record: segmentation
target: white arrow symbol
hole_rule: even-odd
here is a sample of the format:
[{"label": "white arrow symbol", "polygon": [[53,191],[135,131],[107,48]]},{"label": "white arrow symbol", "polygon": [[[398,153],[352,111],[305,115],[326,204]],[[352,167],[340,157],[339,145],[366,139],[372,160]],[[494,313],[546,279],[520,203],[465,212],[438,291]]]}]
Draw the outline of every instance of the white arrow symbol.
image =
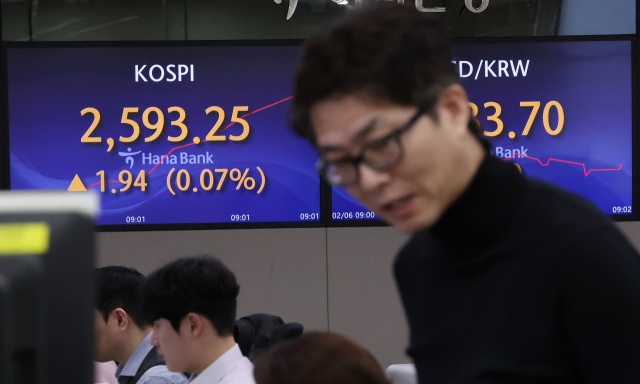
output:
[{"label": "white arrow symbol", "polygon": [[[287,16],[287,20],[289,20],[293,15],[295,11],[297,6],[298,0],[289,0],[289,7]],[[282,0],[274,0],[276,4],[281,4],[282,2]]]}]

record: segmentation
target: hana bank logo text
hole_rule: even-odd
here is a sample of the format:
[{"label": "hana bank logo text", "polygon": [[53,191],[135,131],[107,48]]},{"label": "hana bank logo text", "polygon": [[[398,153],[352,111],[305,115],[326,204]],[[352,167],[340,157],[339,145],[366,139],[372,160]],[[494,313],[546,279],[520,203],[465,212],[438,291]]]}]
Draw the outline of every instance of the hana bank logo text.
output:
[{"label": "hana bank logo text", "polygon": [[[488,8],[490,0],[481,0],[481,4],[479,6],[475,6],[473,2],[475,0],[465,0],[465,5],[468,10],[474,13],[480,13],[484,11]],[[446,12],[446,7],[424,7],[424,0],[415,0],[416,9],[422,12],[438,12],[436,13]],[[356,8],[360,8],[363,4],[363,0],[330,0],[337,4],[349,6],[352,1]],[[297,7],[298,0],[289,0],[289,6],[287,16],[288,21],[293,15]],[[283,0],[273,0],[277,4],[281,4]],[[404,4],[405,0],[397,0],[397,3]],[[414,0],[407,0],[412,1]]]}]

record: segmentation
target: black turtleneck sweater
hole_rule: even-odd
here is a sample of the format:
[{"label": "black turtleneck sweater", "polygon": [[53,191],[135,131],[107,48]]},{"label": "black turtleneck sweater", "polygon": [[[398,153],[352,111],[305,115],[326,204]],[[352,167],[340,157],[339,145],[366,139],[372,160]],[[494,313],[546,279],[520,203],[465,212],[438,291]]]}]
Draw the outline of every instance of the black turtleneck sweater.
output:
[{"label": "black turtleneck sweater", "polygon": [[640,258],[634,249],[607,217],[585,200],[546,184],[523,177],[512,164],[487,156],[467,189],[434,226],[415,235],[400,252],[395,262],[395,274],[410,327],[410,345],[407,352],[414,360],[421,384],[502,383],[640,383]]}]

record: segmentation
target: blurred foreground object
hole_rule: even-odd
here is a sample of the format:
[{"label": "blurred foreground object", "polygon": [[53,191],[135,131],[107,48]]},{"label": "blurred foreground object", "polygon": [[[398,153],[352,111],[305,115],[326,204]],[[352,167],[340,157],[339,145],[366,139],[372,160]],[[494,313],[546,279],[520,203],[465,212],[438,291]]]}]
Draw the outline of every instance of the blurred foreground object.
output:
[{"label": "blurred foreground object", "polygon": [[36,384],[68,382],[71,374],[74,382],[93,382],[93,294],[94,220],[99,210],[99,198],[91,193],[47,192],[0,192],[0,384]]},{"label": "blurred foreground object", "polygon": [[389,366],[386,370],[386,375],[391,384],[418,384],[417,372],[414,364],[395,364]]},{"label": "blurred foreground object", "polygon": [[344,336],[332,333],[318,333],[305,334],[294,340],[280,343],[256,359],[254,373],[256,384],[388,384],[384,372],[374,357],[363,347]]}]

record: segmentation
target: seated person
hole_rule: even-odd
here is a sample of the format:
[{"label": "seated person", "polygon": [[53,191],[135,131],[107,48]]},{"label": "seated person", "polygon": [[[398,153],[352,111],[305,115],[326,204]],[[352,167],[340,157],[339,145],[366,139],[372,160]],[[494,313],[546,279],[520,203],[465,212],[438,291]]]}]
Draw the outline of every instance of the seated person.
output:
[{"label": "seated person", "polygon": [[95,269],[95,277],[97,292],[95,315],[95,360],[99,362],[117,361],[118,365],[115,375],[119,384],[183,384],[187,382],[187,378],[184,374],[170,372],[156,349],[150,344],[151,332],[150,324],[142,317],[140,305],[140,289],[145,281],[145,277],[134,269],[116,266]]},{"label": "seated person", "polygon": [[293,341],[284,342],[277,345],[256,359],[254,375],[257,384],[388,384],[385,374],[376,359],[365,349],[353,341],[341,335],[330,333],[308,333]]},{"label": "seated person", "polygon": [[188,257],[171,262],[150,275],[143,289],[143,302],[144,314],[148,321],[153,322],[153,334],[151,342],[165,359],[170,370],[176,372],[193,372],[190,384],[253,384],[253,365],[242,353],[233,336],[239,287],[234,274],[218,259],[207,257]]},{"label": "seated person", "polygon": [[110,362],[94,362],[94,384],[117,384],[118,382],[117,377],[116,379],[115,374],[117,367],[116,363],[112,361]]}]

